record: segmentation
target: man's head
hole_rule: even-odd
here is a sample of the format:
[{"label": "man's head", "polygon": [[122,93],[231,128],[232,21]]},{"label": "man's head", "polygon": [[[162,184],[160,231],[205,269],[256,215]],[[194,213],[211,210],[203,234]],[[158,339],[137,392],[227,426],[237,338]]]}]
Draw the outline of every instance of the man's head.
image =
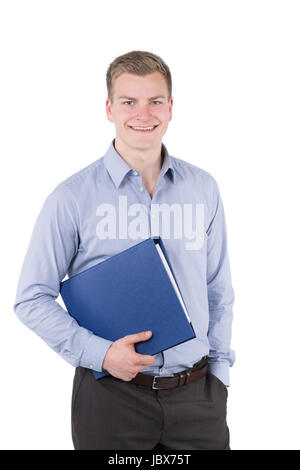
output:
[{"label": "man's head", "polygon": [[[108,97],[106,101],[106,110],[109,121],[114,123],[116,128],[116,139],[131,148],[138,150],[148,150],[160,145],[169,123],[172,118],[172,106],[173,106],[171,73],[168,67],[160,57],[149,52],[141,51],[132,51],[117,58],[111,63],[107,71],[106,78]],[[154,127],[152,130],[136,130],[132,127]]]}]

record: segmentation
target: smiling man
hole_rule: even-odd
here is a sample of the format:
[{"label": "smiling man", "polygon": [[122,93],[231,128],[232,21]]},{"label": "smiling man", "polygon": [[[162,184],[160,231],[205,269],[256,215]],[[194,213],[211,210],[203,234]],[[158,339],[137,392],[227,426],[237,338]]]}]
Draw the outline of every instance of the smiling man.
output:
[{"label": "smiling man", "polygon": [[116,129],[115,148],[127,163],[141,173],[145,185],[152,198],[162,164],[162,158],[161,154],[162,140],[172,116],[173,98],[169,96],[169,92],[164,75],[157,71],[144,76],[139,76],[124,72],[116,79],[110,97],[106,100],[107,115],[109,120],[115,124]]},{"label": "smiling man", "polygon": [[[229,430],[226,422],[229,370],[236,358],[230,347],[234,294],[231,281],[224,210],[218,186],[214,178],[206,171],[186,161],[170,155],[162,140],[171,119],[173,106],[171,73],[165,62],[158,55],[143,51],[133,51],[116,58],[110,65],[106,76],[108,96],[106,103],[107,118],[115,127],[115,137],[102,157],[58,184],[45,201],[35,225],[20,276],[14,308],[19,318],[63,358],[76,368],[72,399],[72,433],[74,448],[79,450],[106,449],[178,449],[229,450]],[[195,338],[153,356],[135,353],[135,343],[148,340],[153,332],[143,331],[112,342],[80,326],[57,301],[61,282],[67,274],[69,278],[151,236],[162,238],[196,334]],[[96,381],[92,371],[106,371],[110,374]]]}]

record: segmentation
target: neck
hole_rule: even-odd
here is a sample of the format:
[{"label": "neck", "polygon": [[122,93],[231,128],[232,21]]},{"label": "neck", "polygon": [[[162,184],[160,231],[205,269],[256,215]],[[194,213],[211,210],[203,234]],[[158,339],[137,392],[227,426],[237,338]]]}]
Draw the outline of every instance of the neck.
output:
[{"label": "neck", "polygon": [[154,147],[150,149],[142,150],[135,148],[130,147],[125,143],[116,137],[114,141],[114,146],[116,150],[119,154],[126,162],[130,167],[138,171],[142,175],[143,181],[146,186],[155,184],[157,180],[161,170],[163,162],[162,151],[162,144],[161,142]]}]

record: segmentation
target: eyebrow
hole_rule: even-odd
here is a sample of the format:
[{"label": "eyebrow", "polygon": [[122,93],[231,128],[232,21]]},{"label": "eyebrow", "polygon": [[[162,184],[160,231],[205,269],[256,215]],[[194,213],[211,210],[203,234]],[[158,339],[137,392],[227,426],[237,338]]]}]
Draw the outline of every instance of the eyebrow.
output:
[{"label": "eyebrow", "polygon": [[[119,96],[118,99],[125,99],[132,100],[136,101],[136,98],[132,97],[124,96]],[[156,96],[150,97],[149,100],[153,100],[158,98],[165,99],[166,99],[166,97],[162,95],[158,95]]]}]

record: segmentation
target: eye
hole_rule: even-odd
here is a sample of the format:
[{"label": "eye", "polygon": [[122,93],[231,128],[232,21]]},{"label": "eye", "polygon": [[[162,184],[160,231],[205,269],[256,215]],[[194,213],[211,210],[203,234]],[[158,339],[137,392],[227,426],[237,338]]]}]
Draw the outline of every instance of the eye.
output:
[{"label": "eye", "polygon": [[[132,100],[128,100],[124,102],[122,103],[124,104],[133,103],[133,101]],[[157,100],[153,100],[152,103],[156,103],[161,104],[161,102]]]}]

